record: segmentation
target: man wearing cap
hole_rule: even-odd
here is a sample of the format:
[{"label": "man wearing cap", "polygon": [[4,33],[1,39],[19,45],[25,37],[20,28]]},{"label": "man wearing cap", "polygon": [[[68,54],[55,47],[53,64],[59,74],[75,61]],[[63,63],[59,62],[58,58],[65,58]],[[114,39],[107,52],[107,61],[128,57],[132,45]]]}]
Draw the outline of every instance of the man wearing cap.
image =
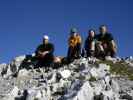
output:
[{"label": "man wearing cap", "polygon": [[77,58],[79,58],[81,55],[81,40],[82,42],[81,37],[78,32],[76,28],[72,28],[70,31],[70,36],[68,40],[68,45],[69,45],[67,57],[68,58],[68,62],[69,60],[70,62]]},{"label": "man wearing cap", "polygon": [[49,65],[53,62],[54,58],[54,53],[53,55],[54,51],[54,45],[51,43],[49,43],[49,37],[46,35],[44,35],[43,39],[43,43],[37,47],[36,52],[35,50],[36,57],[39,62],[39,65],[42,66]]}]

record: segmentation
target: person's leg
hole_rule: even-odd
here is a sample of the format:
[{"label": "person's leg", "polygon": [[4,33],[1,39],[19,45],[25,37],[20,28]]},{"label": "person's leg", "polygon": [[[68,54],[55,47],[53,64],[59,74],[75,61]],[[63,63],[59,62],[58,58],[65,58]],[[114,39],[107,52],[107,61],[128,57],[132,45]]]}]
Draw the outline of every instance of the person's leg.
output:
[{"label": "person's leg", "polygon": [[114,57],[115,55],[115,51],[113,49],[112,45],[110,44],[107,45],[107,43],[104,47],[105,52],[105,56],[109,56]]},{"label": "person's leg", "polygon": [[86,52],[86,51],[83,47],[81,55],[83,57],[87,57]]},{"label": "person's leg", "polygon": [[71,58],[72,52],[72,48],[70,47],[69,46],[67,54],[67,58]]},{"label": "person's leg", "polygon": [[54,58],[53,54],[47,54],[44,59],[44,65],[49,66],[54,62]]},{"label": "person's leg", "polygon": [[90,56],[90,57],[94,57],[95,55],[95,45],[96,45],[94,41],[92,41],[91,44],[89,52]]},{"label": "person's leg", "polygon": [[68,49],[67,57],[68,63],[73,61],[74,57],[74,53],[72,52],[74,52],[74,48],[70,47]]},{"label": "person's leg", "polygon": [[46,65],[44,65],[45,63],[45,58],[39,58],[37,63],[36,68],[42,67]]},{"label": "person's leg", "polygon": [[98,43],[97,45],[96,43],[96,57],[100,58],[104,58],[105,56],[105,52],[103,46],[103,45]]},{"label": "person's leg", "polygon": [[115,57],[116,55],[117,54],[113,51],[111,51],[111,57]]},{"label": "person's leg", "polygon": [[110,46],[108,52],[109,52],[109,56],[114,57],[115,57],[116,53],[113,49],[113,48],[114,47]]},{"label": "person's leg", "polygon": [[42,65],[43,59],[43,57],[42,57],[36,53],[32,60],[34,65],[34,68],[38,68],[44,66]]},{"label": "person's leg", "polygon": [[74,49],[76,49],[75,51],[76,55],[75,53],[76,58],[80,58],[81,56],[81,44],[77,44],[76,48]]},{"label": "person's leg", "polygon": [[89,57],[90,57],[90,50],[88,48],[86,51],[86,56]]},{"label": "person's leg", "polygon": [[110,49],[108,44],[104,43],[103,46],[105,54],[105,56],[110,56]]},{"label": "person's leg", "polygon": [[94,51],[89,49],[88,49],[86,53],[87,53],[87,57],[91,57],[94,56]]}]

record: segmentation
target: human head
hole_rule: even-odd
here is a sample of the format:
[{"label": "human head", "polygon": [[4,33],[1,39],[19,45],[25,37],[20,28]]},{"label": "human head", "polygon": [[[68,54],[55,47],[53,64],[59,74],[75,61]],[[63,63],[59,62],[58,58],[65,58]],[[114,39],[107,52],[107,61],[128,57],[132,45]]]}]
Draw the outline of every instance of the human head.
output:
[{"label": "human head", "polygon": [[78,32],[77,28],[71,28],[70,32],[71,36],[75,36],[73,37],[77,36]]},{"label": "human head", "polygon": [[104,35],[105,34],[107,33],[107,26],[105,25],[101,25],[99,29],[100,33]]},{"label": "human head", "polygon": [[95,35],[95,30],[91,29],[88,31],[88,35],[91,37],[94,37]]},{"label": "human head", "polygon": [[44,35],[43,38],[43,44],[47,44],[49,41],[49,37],[46,35]]}]

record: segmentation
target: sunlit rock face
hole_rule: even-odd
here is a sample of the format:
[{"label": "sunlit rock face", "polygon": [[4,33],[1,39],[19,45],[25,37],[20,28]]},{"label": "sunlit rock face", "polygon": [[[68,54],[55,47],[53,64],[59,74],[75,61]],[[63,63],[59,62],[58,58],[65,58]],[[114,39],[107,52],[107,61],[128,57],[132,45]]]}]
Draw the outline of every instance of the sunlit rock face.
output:
[{"label": "sunlit rock face", "polygon": [[[0,100],[133,100],[133,81],[120,75],[116,75],[116,74],[110,72],[111,68],[111,66],[103,61],[102,62],[98,59],[94,58],[82,58],[78,59],[71,63],[67,65],[63,65],[56,69],[52,66],[48,68],[46,66],[41,68],[36,68],[36,63],[31,60],[32,56],[29,56],[28,60],[25,60],[27,56],[23,55],[25,56],[16,57],[10,64],[0,64]],[[107,56],[106,61],[110,61],[114,64],[123,62],[125,64],[129,65],[131,71],[132,69],[133,71],[132,63],[133,65],[133,58],[131,57],[125,58],[127,59],[122,59],[118,57],[116,58],[112,58],[108,57]]]}]

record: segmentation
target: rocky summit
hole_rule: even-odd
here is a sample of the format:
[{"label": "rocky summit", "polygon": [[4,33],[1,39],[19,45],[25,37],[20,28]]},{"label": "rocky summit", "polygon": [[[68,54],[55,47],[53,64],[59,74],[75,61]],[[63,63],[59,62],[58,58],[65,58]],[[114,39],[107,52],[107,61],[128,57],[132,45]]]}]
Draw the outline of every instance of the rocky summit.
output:
[{"label": "rocky summit", "polygon": [[121,58],[117,57],[115,58],[107,57],[105,61],[94,58],[83,58],[77,59],[71,63],[66,65],[61,65],[57,68],[53,68],[53,66],[49,67],[44,66],[46,67],[37,68],[35,62],[31,61],[30,58],[27,61],[25,54],[24,56],[20,56],[15,58],[11,63],[7,64],[0,64],[0,100],[133,100],[133,57]]}]

